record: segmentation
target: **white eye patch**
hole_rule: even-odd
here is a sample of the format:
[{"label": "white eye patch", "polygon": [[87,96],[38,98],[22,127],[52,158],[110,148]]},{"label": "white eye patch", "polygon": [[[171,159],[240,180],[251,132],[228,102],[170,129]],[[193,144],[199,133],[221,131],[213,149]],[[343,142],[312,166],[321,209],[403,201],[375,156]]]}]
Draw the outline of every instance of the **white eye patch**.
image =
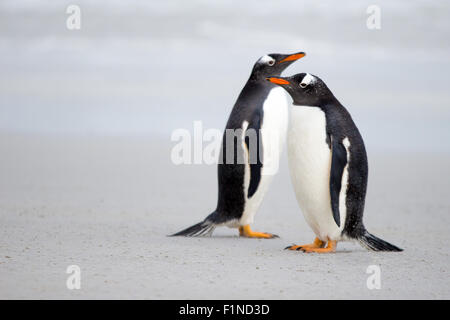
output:
[{"label": "white eye patch", "polygon": [[300,87],[304,88],[315,81],[315,77],[311,75],[308,73],[307,73],[302,80],[301,84],[300,82]]},{"label": "white eye patch", "polygon": [[260,63],[269,64],[273,64],[275,61],[276,60],[271,57],[267,55],[263,55],[265,56],[262,56],[259,60]]}]

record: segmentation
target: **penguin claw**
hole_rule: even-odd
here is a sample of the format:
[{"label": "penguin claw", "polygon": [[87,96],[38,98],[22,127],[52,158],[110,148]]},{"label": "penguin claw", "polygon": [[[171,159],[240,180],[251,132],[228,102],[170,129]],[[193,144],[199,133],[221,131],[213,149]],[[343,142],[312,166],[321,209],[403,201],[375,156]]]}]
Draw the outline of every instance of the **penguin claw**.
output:
[{"label": "penguin claw", "polygon": [[284,249],[286,250],[298,250],[299,246],[298,246],[294,244],[294,245],[288,246]]}]

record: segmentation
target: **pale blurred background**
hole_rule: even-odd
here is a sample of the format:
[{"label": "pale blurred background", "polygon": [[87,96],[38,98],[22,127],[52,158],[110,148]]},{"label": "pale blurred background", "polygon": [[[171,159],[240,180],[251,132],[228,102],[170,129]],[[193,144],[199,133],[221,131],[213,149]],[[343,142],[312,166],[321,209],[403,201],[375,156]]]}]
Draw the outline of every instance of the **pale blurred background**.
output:
[{"label": "pale blurred background", "polygon": [[[220,1],[180,1],[1,0],[0,5],[0,298],[108,298],[307,299],[450,298],[449,266],[450,184],[450,1]],[[165,237],[203,219],[216,206],[217,192],[216,167],[212,165],[174,165],[170,158],[172,131],[182,127],[192,131],[193,121],[202,120],[204,128],[223,128],[237,96],[247,80],[254,62],[265,53],[291,53],[305,50],[308,56],[289,67],[285,74],[307,72],[320,76],[352,115],[363,136],[369,156],[369,184],[364,221],[371,232],[405,249],[401,254],[370,253],[353,243],[340,243],[336,255],[303,255],[281,250],[288,245],[311,242],[314,235],[305,222],[294,197],[284,154],[279,172],[256,217],[254,230],[277,233],[281,238],[269,241],[237,238],[237,231],[219,227],[212,238],[171,238]],[[75,263],[82,269],[81,291],[66,289],[66,267]],[[366,268],[370,265],[382,266],[382,290],[368,290]],[[81,30],[66,29],[67,7],[73,3],[81,7]],[[375,4],[381,8],[381,30],[369,30],[366,25],[368,6]]]},{"label": "pale blurred background", "polygon": [[[175,128],[192,128],[192,120],[203,120],[205,128],[223,128],[231,108],[255,61],[264,53],[306,51],[308,56],[286,70],[286,74],[309,72],[321,77],[353,115],[371,150],[417,150],[450,151],[450,129],[450,92],[448,88],[450,69],[450,3],[446,1],[364,1],[265,1],[28,1],[5,0],[0,2],[0,130],[4,132],[20,132],[66,134],[157,134],[166,139]],[[67,30],[66,25],[66,8],[70,3],[81,7],[81,30]],[[373,3],[381,7],[381,30],[368,30],[366,8]]]}]

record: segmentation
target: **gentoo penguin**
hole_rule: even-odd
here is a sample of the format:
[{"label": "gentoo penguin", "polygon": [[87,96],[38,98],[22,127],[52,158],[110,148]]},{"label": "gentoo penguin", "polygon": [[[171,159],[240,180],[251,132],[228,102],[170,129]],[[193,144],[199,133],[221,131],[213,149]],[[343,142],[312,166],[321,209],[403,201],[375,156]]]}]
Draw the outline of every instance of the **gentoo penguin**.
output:
[{"label": "gentoo penguin", "polygon": [[257,232],[251,230],[250,226],[272,179],[275,172],[268,167],[278,162],[285,139],[287,130],[290,99],[284,90],[265,80],[270,76],[278,76],[293,62],[305,56],[303,52],[292,54],[269,54],[262,57],[255,63],[249,79],[240,93],[229,117],[223,137],[218,167],[218,200],[216,209],[201,222],[177,233],[172,236],[188,236],[211,235],[216,226],[227,226],[231,228],[238,228],[240,236],[255,238],[273,238],[278,236],[269,233]]},{"label": "gentoo penguin", "polygon": [[290,246],[285,249],[323,253],[334,252],[338,241],[355,239],[368,249],[376,251],[401,251],[403,250],[369,233],[364,227],[363,217],[368,175],[367,156],[363,140],[349,113],[335,97],[322,80],[316,76],[306,73],[301,73],[290,77],[269,77],[267,80],[282,87],[289,93],[293,100],[288,133],[288,160],[291,177],[297,200],[308,224],[314,231],[316,238],[312,244]]}]

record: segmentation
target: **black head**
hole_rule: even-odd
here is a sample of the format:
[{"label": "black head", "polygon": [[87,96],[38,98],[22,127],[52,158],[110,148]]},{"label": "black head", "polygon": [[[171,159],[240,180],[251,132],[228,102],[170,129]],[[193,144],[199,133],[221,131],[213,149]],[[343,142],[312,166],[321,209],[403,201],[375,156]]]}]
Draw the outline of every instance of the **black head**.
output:
[{"label": "black head", "polygon": [[294,54],[271,54],[265,55],[259,59],[255,64],[252,71],[251,78],[257,80],[257,79],[264,80],[270,76],[279,76],[290,64],[306,55],[304,52],[299,52]]},{"label": "black head", "polygon": [[268,77],[267,80],[284,88],[291,96],[295,105],[314,106],[322,106],[330,102],[335,99],[332,93],[325,84],[319,77],[306,73],[300,73],[290,77]]}]

